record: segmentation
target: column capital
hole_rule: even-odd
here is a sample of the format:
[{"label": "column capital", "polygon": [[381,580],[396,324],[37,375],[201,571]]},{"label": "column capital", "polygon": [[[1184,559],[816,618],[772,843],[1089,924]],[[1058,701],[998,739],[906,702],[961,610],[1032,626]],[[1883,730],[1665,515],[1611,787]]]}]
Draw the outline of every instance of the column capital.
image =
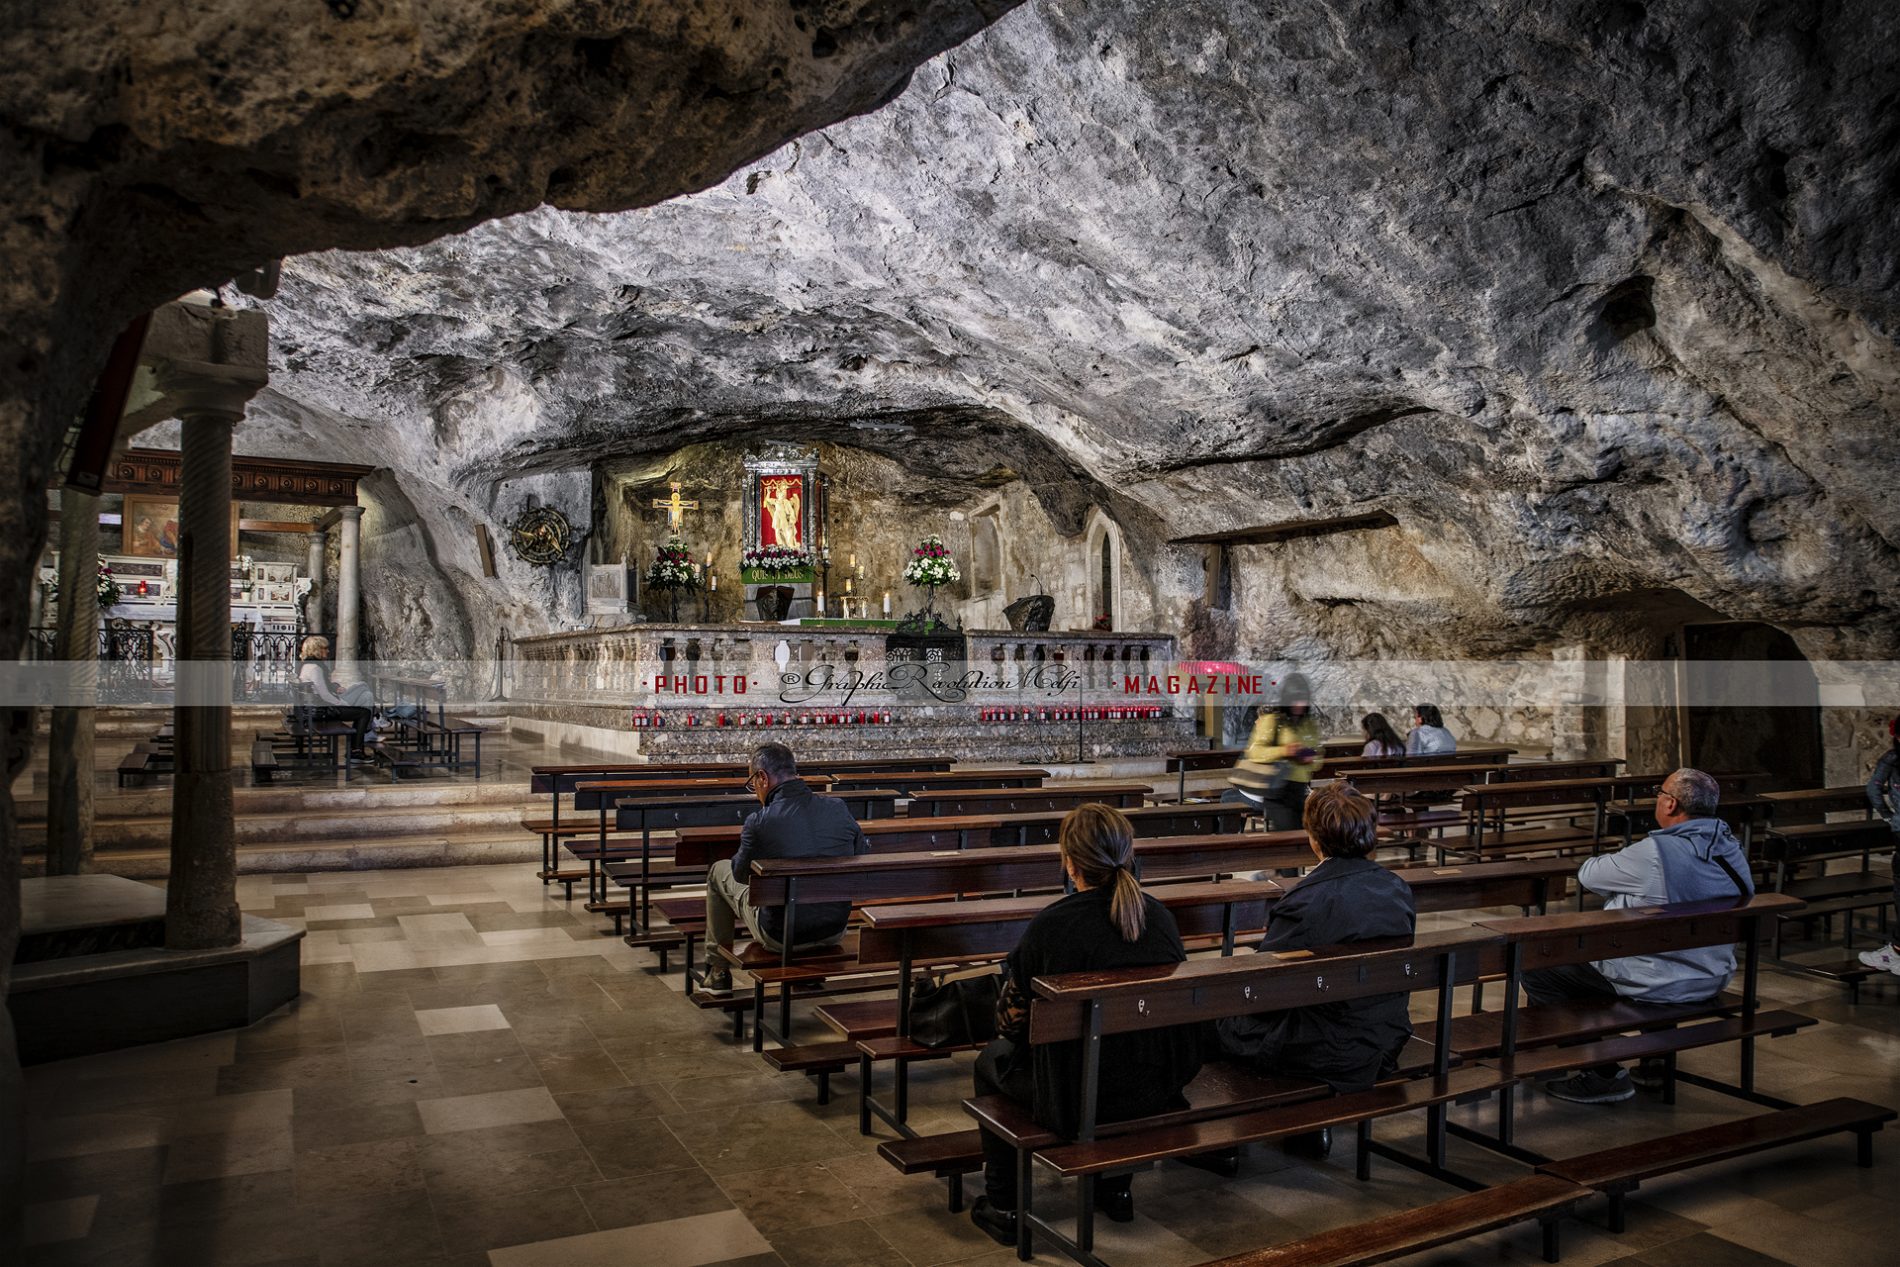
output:
[{"label": "column capital", "polygon": [[312,524],[305,534],[308,537],[314,542],[326,539],[328,534],[326,529],[319,524]]},{"label": "column capital", "polygon": [[355,521],[360,519],[365,509],[359,504],[349,504],[338,508],[337,513],[342,519]]}]

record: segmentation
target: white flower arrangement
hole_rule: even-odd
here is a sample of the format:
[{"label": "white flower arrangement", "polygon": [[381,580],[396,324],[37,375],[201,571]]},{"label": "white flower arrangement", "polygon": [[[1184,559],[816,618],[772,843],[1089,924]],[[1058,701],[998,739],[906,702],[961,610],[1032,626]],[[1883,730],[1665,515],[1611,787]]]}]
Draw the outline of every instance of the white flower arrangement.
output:
[{"label": "white flower arrangement", "polygon": [[913,551],[913,558],[906,564],[903,574],[905,580],[911,584],[933,588],[960,580],[960,572],[939,535],[934,534],[924,539]]},{"label": "white flower arrangement", "polygon": [[645,584],[649,589],[662,591],[677,590],[695,591],[699,584],[698,567],[682,538],[675,536],[658,548],[656,557],[647,570]]}]

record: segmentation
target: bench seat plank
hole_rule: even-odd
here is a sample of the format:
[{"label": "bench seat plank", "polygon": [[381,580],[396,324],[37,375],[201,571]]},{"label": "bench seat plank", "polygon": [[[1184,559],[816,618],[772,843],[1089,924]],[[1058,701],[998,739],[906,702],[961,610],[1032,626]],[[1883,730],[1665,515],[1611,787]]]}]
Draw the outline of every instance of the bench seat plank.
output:
[{"label": "bench seat plank", "polygon": [[1549,1175],[1534,1176],[1275,1246],[1212,1261],[1200,1267],[1344,1267],[1385,1262],[1534,1219],[1547,1220],[1567,1212],[1589,1193],[1587,1189]]},{"label": "bench seat plank", "polygon": [[1606,1191],[1629,1188],[1642,1181],[1694,1167],[1731,1159],[1773,1147],[1801,1142],[1844,1131],[1878,1129],[1897,1116],[1892,1108],[1843,1097],[1733,1121],[1538,1165],[1538,1172],[1591,1188]]},{"label": "bench seat plank", "polygon": [[1121,1171],[1155,1161],[1204,1153],[1420,1109],[1500,1089],[1510,1080],[1493,1068],[1475,1066],[1451,1071],[1445,1076],[1383,1083],[1365,1092],[1331,1095],[1258,1111],[1160,1127],[1145,1126],[1113,1137],[1065,1144],[1037,1151],[1036,1160],[1064,1178]]},{"label": "bench seat plank", "polygon": [[1816,1023],[1813,1018],[1786,1011],[1757,1012],[1751,1025],[1738,1016],[1636,1035],[1620,1036],[1574,1046],[1555,1046],[1516,1054],[1513,1071],[1520,1080],[1551,1073],[1609,1063],[1620,1063],[1753,1037],[1788,1034]]},{"label": "bench seat plank", "polygon": [[[1726,993],[1713,1000],[1691,1004],[1657,1005],[1626,1002],[1574,1002],[1521,1007],[1518,1016],[1517,1044],[1520,1049],[1583,1039],[1590,1039],[1635,1029],[1659,1027],[1739,1012],[1744,1002],[1738,994]],[[1497,1055],[1502,1045],[1502,1013],[1486,1012],[1456,1017],[1452,1023],[1451,1049],[1460,1056],[1483,1058]],[[1435,1040],[1435,1023],[1415,1023],[1416,1036],[1427,1044]]]},{"label": "bench seat plank", "polygon": [[877,1154],[902,1174],[933,1173],[942,1176],[967,1173],[982,1166],[983,1155],[979,1129],[888,1140],[878,1145]]}]

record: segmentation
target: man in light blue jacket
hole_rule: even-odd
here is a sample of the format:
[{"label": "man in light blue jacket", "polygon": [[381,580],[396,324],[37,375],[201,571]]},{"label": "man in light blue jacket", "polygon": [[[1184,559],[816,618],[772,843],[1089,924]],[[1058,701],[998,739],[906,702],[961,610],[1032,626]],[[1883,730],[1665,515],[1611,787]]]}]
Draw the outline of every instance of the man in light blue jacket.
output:
[{"label": "man in light blue jacket", "polygon": [[[1659,790],[1655,810],[1656,830],[1621,851],[1584,860],[1577,875],[1582,887],[1606,897],[1605,909],[1652,906],[1728,898],[1746,901],[1754,892],[1747,856],[1726,823],[1714,817],[1720,787],[1708,774],[1684,767],[1672,773]],[[1641,1004],[1701,1003],[1719,995],[1737,966],[1733,946],[1719,945],[1525,972],[1523,985],[1532,1004],[1615,999]],[[1635,1078],[1615,1064],[1606,1063],[1545,1086],[1553,1097],[1579,1103],[1614,1103],[1632,1098],[1636,1085],[1661,1086],[1661,1068],[1646,1068]]]}]

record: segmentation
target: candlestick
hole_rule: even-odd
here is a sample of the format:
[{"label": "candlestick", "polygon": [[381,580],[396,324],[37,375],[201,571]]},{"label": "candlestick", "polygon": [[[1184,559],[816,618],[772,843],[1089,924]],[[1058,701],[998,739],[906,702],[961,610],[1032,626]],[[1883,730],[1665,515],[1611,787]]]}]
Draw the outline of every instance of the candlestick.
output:
[{"label": "candlestick", "polygon": [[711,573],[708,578],[708,586],[709,590],[716,592],[717,588],[717,573]]},{"label": "candlestick", "polygon": [[884,591],[882,598],[882,612],[884,616],[888,618],[891,612],[891,601],[889,591]]},{"label": "candlestick", "polygon": [[849,557],[848,562],[848,566],[854,570],[857,566],[857,556],[853,552]]},{"label": "candlestick", "polygon": [[816,604],[817,608],[817,612],[820,617],[824,617],[826,606],[826,597],[825,593],[822,589],[817,592]]}]

